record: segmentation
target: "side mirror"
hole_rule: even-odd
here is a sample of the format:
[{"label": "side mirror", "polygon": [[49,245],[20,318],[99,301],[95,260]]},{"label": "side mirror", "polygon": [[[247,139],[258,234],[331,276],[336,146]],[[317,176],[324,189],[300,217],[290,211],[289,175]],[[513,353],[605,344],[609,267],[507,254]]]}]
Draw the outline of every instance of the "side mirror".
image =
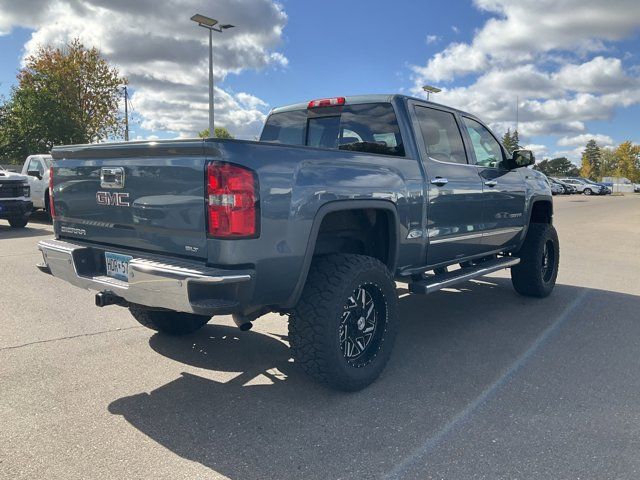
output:
[{"label": "side mirror", "polygon": [[516,168],[525,167],[535,164],[535,158],[533,152],[530,150],[515,150],[512,155],[512,161]]},{"label": "side mirror", "polygon": [[27,174],[30,176],[35,177],[39,179],[43,179],[42,178],[38,170],[28,170]]}]

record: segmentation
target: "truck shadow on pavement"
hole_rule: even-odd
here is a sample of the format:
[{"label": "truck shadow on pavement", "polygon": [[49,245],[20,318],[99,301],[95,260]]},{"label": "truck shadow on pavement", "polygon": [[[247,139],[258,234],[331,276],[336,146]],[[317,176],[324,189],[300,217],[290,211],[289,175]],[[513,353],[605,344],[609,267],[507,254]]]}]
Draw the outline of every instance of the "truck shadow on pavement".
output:
[{"label": "truck shadow on pavement", "polygon": [[[178,339],[153,334],[149,345],[161,355],[204,371],[184,374],[155,390],[115,400],[108,406],[110,413],[123,416],[131,425],[179,456],[201,464],[232,479],[269,478],[377,478],[392,470],[420,446],[442,434],[444,427],[488,394],[513,380],[513,374],[540,352],[532,349],[549,331],[579,329],[573,323],[598,320],[599,311],[590,304],[616,296],[613,308],[626,317],[640,307],[640,297],[560,285],[549,299],[539,300],[517,296],[506,278],[490,278],[428,296],[402,296],[399,304],[400,332],[390,364],[379,380],[363,392],[348,394],[330,391],[307,380],[290,359],[285,337],[268,333],[242,332],[234,328],[210,324],[196,334]],[[224,383],[207,378],[208,371],[226,372],[230,379]],[[589,304],[589,316],[585,320],[584,304]],[[504,384],[496,380],[507,377]]]}]

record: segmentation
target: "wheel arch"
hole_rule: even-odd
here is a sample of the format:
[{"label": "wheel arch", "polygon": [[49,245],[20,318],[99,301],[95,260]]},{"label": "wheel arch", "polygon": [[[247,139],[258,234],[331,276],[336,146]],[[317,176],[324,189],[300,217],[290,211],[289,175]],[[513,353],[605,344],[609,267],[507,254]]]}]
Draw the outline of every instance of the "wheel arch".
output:
[{"label": "wheel arch", "polygon": [[524,227],[520,240],[520,244],[518,248],[521,248],[526,238],[531,223],[542,223],[553,224],[553,200],[551,196],[540,196],[532,199],[528,210],[527,221]]},{"label": "wheel arch", "polygon": [[382,260],[393,274],[395,270],[398,258],[399,240],[399,223],[397,210],[395,204],[390,201],[382,200],[338,200],[326,203],[319,208],[314,218],[309,237],[301,269],[293,291],[286,303],[285,308],[291,308],[296,304],[303,290],[316,249],[323,222],[332,214],[343,212],[355,212],[372,211],[385,216],[387,229],[386,235],[387,245],[386,259]]}]

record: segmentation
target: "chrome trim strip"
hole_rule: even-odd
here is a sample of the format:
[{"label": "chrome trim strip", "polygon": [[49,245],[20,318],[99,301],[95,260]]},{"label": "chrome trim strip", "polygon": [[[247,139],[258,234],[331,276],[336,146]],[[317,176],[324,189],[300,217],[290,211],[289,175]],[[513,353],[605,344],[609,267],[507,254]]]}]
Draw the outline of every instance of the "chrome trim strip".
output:
[{"label": "chrome trim strip", "polygon": [[522,231],[524,227],[508,227],[510,228],[505,228],[489,230],[484,232],[482,236],[489,236],[502,234],[511,233],[516,233]]},{"label": "chrome trim strip", "polygon": [[502,228],[470,234],[465,235],[453,236],[449,236],[442,238],[437,238],[433,240],[430,240],[429,244],[437,244],[441,243],[461,241],[476,238],[485,237],[504,234],[513,233],[517,233],[523,230],[524,227],[509,227],[507,228]]},{"label": "chrome trim strip", "polygon": [[484,235],[481,233],[473,233],[475,234],[470,234],[451,237],[437,238],[433,240],[430,240],[429,244],[437,244],[441,243],[461,241],[475,238],[479,238]]}]

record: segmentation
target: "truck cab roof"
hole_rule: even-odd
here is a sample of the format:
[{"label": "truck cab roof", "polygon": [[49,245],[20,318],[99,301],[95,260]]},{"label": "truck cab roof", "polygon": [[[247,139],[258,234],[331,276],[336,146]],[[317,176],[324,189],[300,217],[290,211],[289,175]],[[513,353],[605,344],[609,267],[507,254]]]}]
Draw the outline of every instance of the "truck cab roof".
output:
[{"label": "truck cab roof", "polygon": [[[475,118],[475,115],[441,104],[425,100],[426,99],[400,94],[367,94],[365,95],[357,95],[340,97],[345,99],[345,104],[349,104],[353,105],[357,104],[380,103],[392,103],[396,101],[404,101],[411,100],[422,103],[431,105],[440,109],[444,109]],[[307,109],[309,101],[305,101],[273,108],[270,114],[290,111]]]}]

